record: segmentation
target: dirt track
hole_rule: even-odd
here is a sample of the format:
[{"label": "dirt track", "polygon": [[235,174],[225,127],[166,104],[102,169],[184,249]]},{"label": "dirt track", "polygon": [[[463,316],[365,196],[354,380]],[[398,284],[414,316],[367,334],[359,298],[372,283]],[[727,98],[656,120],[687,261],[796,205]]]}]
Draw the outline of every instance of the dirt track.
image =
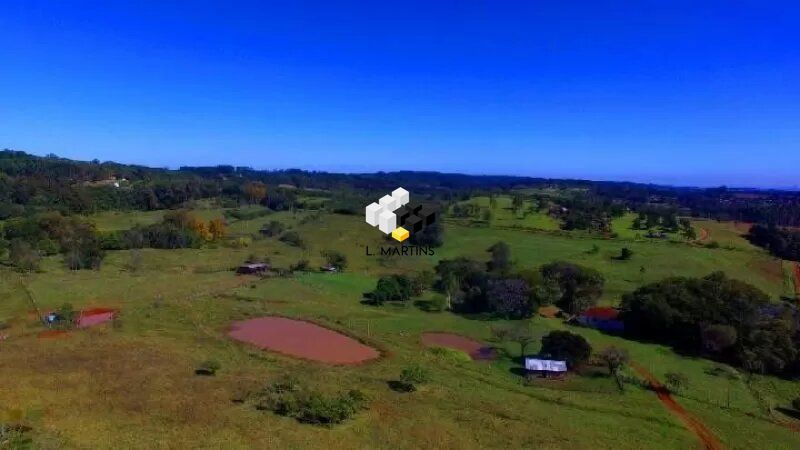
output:
[{"label": "dirt track", "polygon": [[720,450],[724,448],[712,432],[701,422],[690,414],[679,404],[673,399],[668,389],[652,374],[645,368],[632,362],[630,366],[648,381],[660,400],[669,411],[680,418],[684,423],[700,440],[705,448],[709,450]]}]

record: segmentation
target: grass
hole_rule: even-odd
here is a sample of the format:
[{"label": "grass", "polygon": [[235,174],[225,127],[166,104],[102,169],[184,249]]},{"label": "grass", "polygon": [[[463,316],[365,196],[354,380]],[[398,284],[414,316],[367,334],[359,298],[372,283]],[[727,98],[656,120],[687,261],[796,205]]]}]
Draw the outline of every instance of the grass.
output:
[{"label": "grass", "polygon": [[[327,448],[685,448],[698,446],[695,437],[662,407],[652,392],[632,386],[622,395],[606,376],[573,377],[563,382],[539,380],[529,387],[518,374],[518,349],[511,343],[494,363],[476,363],[443,357],[422,347],[418,338],[423,331],[450,331],[486,341],[490,339],[490,326],[502,323],[444,313],[427,313],[409,305],[376,307],[361,305],[361,293],[373,288],[379,274],[431,268],[439,259],[463,255],[487,259],[486,248],[499,239],[508,242],[519,267],[532,267],[561,258],[598,268],[609,280],[605,303],[615,303],[622,293],[646,282],[672,275],[703,275],[717,268],[751,282],[774,295],[782,288],[763,251],[711,249],[665,242],[624,242],[635,254],[630,262],[611,261],[623,242],[513,230],[447,225],[446,244],[432,257],[408,257],[385,261],[365,255],[365,247],[386,244],[384,238],[358,217],[281,212],[254,220],[230,222],[232,233],[255,233],[265,221],[280,220],[298,231],[309,241],[310,249],[290,247],[272,238],[255,240],[249,248],[235,249],[224,247],[177,250],[144,250],[141,271],[127,271],[128,251],[110,252],[100,271],[68,272],[58,257],[46,258],[41,274],[21,275],[0,267],[0,321],[9,323],[9,340],[0,341],[0,377],[14,383],[0,383],[0,421],[20,418],[32,427],[37,445],[56,448],[322,447]],[[684,357],[663,346],[628,341],[587,329],[569,327],[557,319],[534,318],[531,323],[538,336],[565,327],[586,337],[596,350],[610,344],[627,347],[635,360],[661,378],[668,371],[684,372],[691,384],[677,401],[706,423],[729,448],[763,447],[797,448],[800,436],[772,423],[750,389],[784,407],[797,393],[797,384],[770,377],[755,377],[750,388],[742,381],[729,382],[705,373],[713,364],[706,360]],[[225,336],[231,321],[268,314],[310,319],[347,332],[387,352],[387,357],[361,366],[333,367],[296,360],[236,343]],[[304,384],[331,394],[353,386],[370,396],[370,410],[333,429],[310,426],[232,401],[286,374],[302,380]],[[108,306],[122,310],[119,324],[72,332],[63,339],[37,339],[38,326],[23,285],[44,310],[70,301],[75,307]],[[323,248],[343,251],[351,264],[345,274],[301,274],[293,278],[260,279],[236,276],[229,270],[253,253],[270,257],[274,265],[285,267],[305,256],[318,265]],[[409,363],[427,367],[432,381],[417,393],[399,394],[386,387]],[[206,359],[221,363],[215,377],[196,377],[192,371]],[[98,219],[108,227],[147,219],[150,214]],[[598,253],[586,252],[596,244]]]}]

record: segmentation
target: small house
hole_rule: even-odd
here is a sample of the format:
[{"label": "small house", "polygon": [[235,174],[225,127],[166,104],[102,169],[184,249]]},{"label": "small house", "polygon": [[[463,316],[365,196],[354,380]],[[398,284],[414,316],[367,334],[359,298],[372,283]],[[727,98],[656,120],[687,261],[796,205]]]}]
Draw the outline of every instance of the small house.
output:
[{"label": "small house", "polygon": [[544,377],[563,376],[567,371],[567,365],[566,361],[559,360],[539,359],[540,358],[525,357],[525,369],[531,374],[537,374]]},{"label": "small house", "polygon": [[268,264],[262,263],[246,263],[239,266],[236,271],[237,274],[262,274],[266,272],[270,267]]},{"label": "small house", "polygon": [[588,327],[610,332],[620,332],[624,331],[624,322],[619,319],[619,312],[617,309],[608,307],[591,307],[577,317],[577,321],[581,324]]}]

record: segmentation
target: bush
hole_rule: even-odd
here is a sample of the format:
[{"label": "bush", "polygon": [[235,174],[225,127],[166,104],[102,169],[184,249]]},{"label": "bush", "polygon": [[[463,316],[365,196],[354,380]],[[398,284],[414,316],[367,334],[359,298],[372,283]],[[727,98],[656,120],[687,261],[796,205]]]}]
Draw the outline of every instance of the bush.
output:
[{"label": "bush", "polygon": [[382,276],[378,281],[375,289],[370,295],[372,302],[378,305],[380,305],[387,301],[404,301],[409,300],[413,292],[412,285],[412,281],[407,277],[403,275]]},{"label": "bush", "polygon": [[231,248],[240,249],[249,247],[252,243],[252,238],[246,236],[244,237],[239,237],[234,239],[230,239],[225,242],[225,246]]},{"label": "bush", "polygon": [[195,370],[195,374],[199,375],[212,376],[216,374],[216,373],[221,367],[220,363],[215,360],[206,360],[199,365]]},{"label": "bush", "polygon": [[321,252],[321,257],[325,258],[326,262],[329,266],[334,267],[339,271],[343,271],[347,266],[347,259],[344,254],[338,251],[332,250],[325,250]]},{"label": "bush", "polygon": [[277,236],[284,232],[285,228],[284,224],[280,222],[275,220],[271,220],[271,221],[263,225],[259,231],[262,235],[270,237]]},{"label": "bush", "polygon": [[630,260],[633,255],[633,251],[626,247],[624,247],[623,249],[622,247],[620,254],[618,258],[620,260]]},{"label": "bush", "polygon": [[473,361],[471,357],[466,353],[462,351],[450,348],[433,346],[426,349],[430,354],[443,361],[453,363],[472,363]]},{"label": "bush", "polygon": [[438,293],[431,296],[429,301],[426,304],[425,309],[430,312],[440,312],[444,311],[447,307],[447,298],[443,295]]},{"label": "bush", "polygon": [[306,259],[301,259],[296,263],[290,266],[289,270],[292,272],[297,271],[307,271],[309,267],[309,261]]},{"label": "bush", "polygon": [[20,271],[35,271],[39,270],[41,256],[38,250],[32,248],[28,242],[16,239],[10,243],[9,257],[12,264]]},{"label": "bush", "polygon": [[289,245],[300,248],[306,248],[307,244],[306,243],[297,232],[293,231],[288,231],[280,236],[279,240]]},{"label": "bush", "polygon": [[412,365],[402,369],[399,380],[392,383],[394,389],[403,392],[412,392],[417,390],[417,386],[426,383],[430,381],[430,375],[428,370],[418,365]]},{"label": "bush", "polygon": [[555,330],[542,338],[542,342],[541,353],[551,355],[553,358],[566,361],[570,368],[574,368],[586,362],[589,358],[591,354],[591,346],[582,336],[566,331]]},{"label": "bush", "polygon": [[314,390],[306,391],[292,380],[288,379],[271,384],[263,391],[256,405],[256,409],[265,409],[270,410],[277,414],[294,418],[300,422],[319,425],[334,425],[345,421],[366,408],[367,397],[358,390],[351,390],[342,394],[330,396]]},{"label": "bush", "polygon": [[668,388],[674,393],[688,388],[689,384],[689,379],[685,374],[676,372],[669,372],[665,374],[665,383]]}]

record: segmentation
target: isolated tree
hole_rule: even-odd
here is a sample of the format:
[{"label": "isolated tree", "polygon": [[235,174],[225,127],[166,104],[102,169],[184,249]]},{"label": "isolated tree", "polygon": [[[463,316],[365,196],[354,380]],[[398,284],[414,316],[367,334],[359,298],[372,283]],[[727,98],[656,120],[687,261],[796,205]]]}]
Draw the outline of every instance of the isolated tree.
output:
[{"label": "isolated tree", "polygon": [[623,247],[620,252],[620,254],[618,258],[620,260],[629,260],[633,255],[633,251],[626,247]]},{"label": "isolated tree", "polygon": [[29,243],[20,239],[16,239],[11,242],[9,252],[9,258],[13,266],[14,266],[21,271],[34,271],[38,270],[41,259],[41,257],[38,250],[33,249]]},{"label": "isolated tree", "polygon": [[491,258],[488,264],[488,270],[501,274],[505,274],[509,272],[512,266],[511,255],[511,249],[505,242],[499,241],[490,247],[487,251],[491,253]]},{"label": "isolated tree", "polygon": [[561,292],[561,297],[556,304],[563,309],[571,314],[577,314],[594,305],[603,293],[604,280],[601,274],[595,270],[571,263],[565,262],[556,262],[542,266],[540,270],[544,278],[556,284]]},{"label": "isolated tree", "polygon": [[589,358],[591,354],[591,345],[581,336],[567,331],[555,330],[542,338],[541,354],[549,354],[553,359],[565,360],[572,369],[586,362]]},{"label": "isolated tree", "polygon": [[335,267],[337,270],[342,271],[347,267],[347,260],[346,256],[342,253],[338,251],[334,250],[325,250],[321,252],[321,256],[325,259],[327,264],[332,267]]},{"label": "isolated tree", "polygon": [[677,372],[669,372],[665,374],[665,383],[669,389],[673,392],[678,392],[685,389],[689,387],[689,379],[685,374]]},{"label": "isolated tree", "polygon": [[528,318],[532,317],[536,309],[536,305],[532,300],[530,294],[530,289],[525,281],[520,279],[502,279],[490,282],[486,295],[487,304],[490,311],[509,319],[515,319]]},{"label": "isolated tree", "polygon": [[213,240],[218,240],[224,237],[226,233],[226,226],[224,220],[220,218],[217,218],[210,221],[208,226],[208,230],[211,235]]},{"label": "isolated tree", "polygon": [[242,186],[242,190],[249,203],[255,204],[260,202],[266,197],[267,191],[266,185],[260,182],[247,182]]},{"label": "isolated tree", "polygon": [[527,349],[536,339],[530,326],[526,321],[511,329],[507,337],[509,341],[517,343],[520,347],[520,356],[524,358]]},{"label": "isolated tree", "polygon": [[616,375],[621,368],[629,362],[629,355],[626,349],[613,346],[609,346],[604,349],[597,355],[600,360],[604,362],[609,371],[609,375]]},{"label": "isolated tree", "polygon": [[422,295],[424,291],[432,287],[436,280],[436,276],[432,271],[428,270],[422,270],[413,276],[412,281],[412,285],[413,295],[418,296]]},{"label": "isolated tree", "polygon": [[523,206],[524,201],[522,196],[518,194],[515,194],[512,198],[512,207],[514,212],[517,213]]}]

